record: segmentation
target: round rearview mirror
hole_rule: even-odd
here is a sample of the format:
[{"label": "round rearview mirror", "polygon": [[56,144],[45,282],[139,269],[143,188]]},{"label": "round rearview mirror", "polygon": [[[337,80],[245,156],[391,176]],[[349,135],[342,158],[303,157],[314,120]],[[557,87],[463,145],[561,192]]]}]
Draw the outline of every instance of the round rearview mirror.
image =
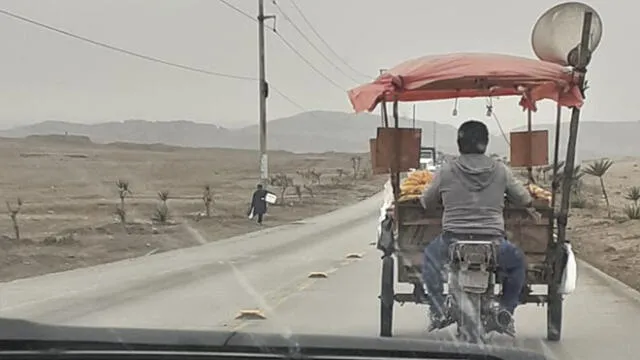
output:
[{"label": "round rearview mirror", "polygon": [[592,53],[597,49],[602,37],[602,21],[598,13],[591,6],[578,2],[567,2],[555,6],[546,11],[537,21],[533,29],[531,40],[533,49],[537,57],[541,60],[556,63],[565,66],[577,66],[584,18],[585,13],[590,12],[592,16],[587,58],[588,65]]}]

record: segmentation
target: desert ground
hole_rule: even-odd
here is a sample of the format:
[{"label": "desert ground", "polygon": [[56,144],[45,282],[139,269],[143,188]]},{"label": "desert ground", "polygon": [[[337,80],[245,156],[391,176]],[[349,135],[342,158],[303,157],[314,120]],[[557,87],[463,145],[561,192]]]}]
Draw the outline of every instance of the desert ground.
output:
[{"label": "desert ground", "polygon": [[[247,217],[249,199],[258,178],[258,157],[256,151],[181,148],[162,145],[138,145],[122,143],[103,145],[94,144],[88,138],[56,136],[35,137],[23,139],[0,139],[0,154],[3,170],[0,174],[0,198],[8,204],[0,219],[0,282],[166,251],[201,244],[260,229],[259,225]],[[581,177],[580,200],[572,202],[569,231],[576,255],[640,291],[640,211],[628,212],[634,202],[628,199],[630,188],[640,185],[640,158],[615,159],[602,179],[609,197],[611,217],[608,213],[599,178],[586,174]],[[270,207],[263,227],[276,226],[333,210],[361,200],[380,191],[387,177],[371,175],[367,154],[300,154],[273,152],[270,156],[271,175],[286,174],[288,178],[284,201]],[[125,223],[119,218],[117,209],[121,206],[118,180],[128,182],[130,193],[124,197]],[[18,209],[17,198],[23,201],[16,216],[20,237],[17,241],[10,209]],[[205,185],[209,185],[212,200],[208,217],[203,197]],[[280,176],[269,189],[280,195],[282,180]],[[361,162],[354,178],[353,157],[359,157]],[[159,193],[169,195],[164,213]],[[320,174],[320,178],[306,175],[311,169]],[[297,194],[295,184],[300,186],[301,196]],[[582,169],[586,169],[591,162],[582,163]]]},{"label": "desert ground", "polygon": [[[585,174],[581,178],[583,185],[580,194],[584,201],[573,201],[573,207],[570,212],[569,225],[571,239],[576,255],[614,277],[640,291],[640,232],[640,211],[633,201],[628,199],[629,191],[634,187],[640,187],[640,158],[611,159],[613,164],[602,178],[608,195],[611,209],[611,216],[609,217],[599,178]],[[590,161],[582,163],[581,170],[586,168],[595,161]]]},{"label": "desert ground", "polygon": [[[576,180],[577,190],[572,196],[569,216],[568,235],[576,256],[597,267],[601,270],[634,288],[640,290],[640,213],[639,201],[640,197],[640,158],[627,157],[615,159],[597,159],[581,162],[579,169],[579,175]],[[604,162],[611,162],[602,179],[586,171],[595,164]],[[546,175],[536,171],[537,182],[550,190],[550,170]],[[603,194],[602,183],[609,198],[609,208]],[[635,186],[635,196],[630,194]]]},{"label": "desert ground", "polygon": [[[158,145],[138,145],[121,143],[102,145],[92,143],[88,138],[71,136],[36,136],[23,139],[0,139],[0,153],[2,168],[0,175],[0,199],[7,204],[0,217],[0,282],[156,253],[205,243],[260,229],[256,222],[248,219],[247,212],[251,195],[258,181],[258,155],[256,151],[181,148]],[[269,158],[271,175],[287,174],[285,200],[269,208],[263,227],[275,226],[330,211],[361,200],[380,191],[386,177],[371,176],[368,156],[338,153],[303,155],[284,152],[271,152]],[[125,222],[119,217],[117,209],[122,205],[117,181],[128,182],[130,193],[124,193]],[[268,188],[279,196],[284,182],[282,175]],[[204,195],[206,185],[210,186],[210,217],[206,215]],[[18,241],[11,217],[11,210],[18,210],[16,216],[19,232]],[[362,159],[354,177],[354,157]],[[168,195],[165,209],[158,193]],[[321,176],[306,175],[312,170]],[[297,193],[295,185],[299,185],[301,197]],[[18,197],[23,204],[18,208]]]}]

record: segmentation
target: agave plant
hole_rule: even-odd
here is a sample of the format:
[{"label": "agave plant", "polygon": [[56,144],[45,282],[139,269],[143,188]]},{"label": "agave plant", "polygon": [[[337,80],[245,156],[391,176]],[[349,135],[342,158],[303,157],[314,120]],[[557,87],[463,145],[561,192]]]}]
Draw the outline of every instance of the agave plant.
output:
[{"label": "agave plant", "polygon": [[634,206],[638,206],[638,202],[640,201],[640,187],[636,186],[631,187],[627,189],[627,190],[624,196],[627,200],[633,201],[634,205]]},{"label": "agave plant", "polygon": [[608,171],[614,163],[612,160],[606,159],[601,159],[589,165],[584,171],[584,173],[591,176],[598,177],[600,182],[602,193],[606,203],[608,215],[608,217],[611,217],[611,213],[610,204],[604,181],[604,176]]},{"label": "agave plant", "polygon": [[120,206],[116,209],[116,213],[124,225],[126,221],[125,198],[131,196],[132,192],[128,181],[120,179],[116,180],[116,184],[118,191],[118,195],[120,199]]}]

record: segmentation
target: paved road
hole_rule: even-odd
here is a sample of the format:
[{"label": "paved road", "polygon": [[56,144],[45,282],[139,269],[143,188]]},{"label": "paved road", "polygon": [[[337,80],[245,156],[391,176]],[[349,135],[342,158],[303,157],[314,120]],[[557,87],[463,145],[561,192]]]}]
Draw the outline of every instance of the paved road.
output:
[{"label": "paved road", "polygon": [[[355,206],[303,222],[187,249],[85,269],[0,284],[0,316],[23,318],[50,323],[76,325],[197,329],[225,328],[275,332],[286,334],[291,332],[378,335],[378,300],[380,267],[379,254],[371,244],[375,236],[375,222],[380,196]],[[640,329],[640,295],[602,276],[589,266],[581,265],[578,289],[566,302],[563,341],[554,344],[545,341],[545,308],[530,305],[522,307],[517,312],[518,340],[496,337],[493,341],[509,346],[525,347],[552,355],[558,359],[634,359],[640,352],[640,342],[636,340]],[[420,338],[428,336],[450,339],[446,330],[427,336],[424,308],[409,304],[395,310],[395,336]],[[262,308],[268,319],[242,322],[234,319],[240,309]],[[315,271],[327,272],[328,278],[310,279],[308,274]],[[361,259],[346,259],[348,253],[361,253]]]}]

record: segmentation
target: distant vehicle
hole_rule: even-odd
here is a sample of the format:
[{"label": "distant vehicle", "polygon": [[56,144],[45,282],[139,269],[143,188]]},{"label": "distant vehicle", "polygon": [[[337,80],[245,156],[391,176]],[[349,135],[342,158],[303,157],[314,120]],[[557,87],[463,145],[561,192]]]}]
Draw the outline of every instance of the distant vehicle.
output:
[{"label": "distant vehicle", "polygon": [[434,147],[421,147],[420,154],[420,169],[425,169],[433,172],[437,171],[440,166],[437,162],[436,151]]}]

